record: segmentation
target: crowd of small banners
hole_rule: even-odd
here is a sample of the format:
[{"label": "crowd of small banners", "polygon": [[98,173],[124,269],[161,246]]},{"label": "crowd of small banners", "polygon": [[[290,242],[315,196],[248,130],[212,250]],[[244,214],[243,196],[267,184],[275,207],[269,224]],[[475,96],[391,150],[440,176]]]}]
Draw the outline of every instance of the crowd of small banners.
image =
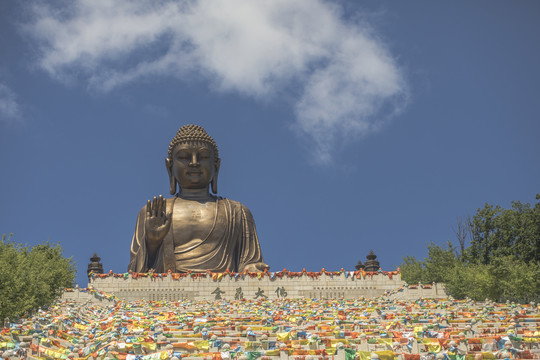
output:
[{"label": "crowd of small banners", "polygon": [[59,302],[28,317],[5,323],[1,332],[0,349],[3,359],[28,358],[32,359],[185,360],[193,359],[206,360],[467,360],[494,359],[540,359],[540,307],[533,303],[524,305],[511,303],[501,304],[489,302],[420,299],[415,301],[389,300],[390,293],[375,299],[333,300],[326,299],[288,298],[251,300],[181,301],[146,301],[124,302],[114,296],[91,289],[84,289],[95,301],[83,303]]},{"label": "crowd of small banners", "polygon": [[256,278],[260,279],[266,277],[271,279],[287,277],[290,278],[306,276],[314,279],[318,279],[323,275],[331,277],[344,274],[347,279],[350,276],[359,279],[373,278],[373,276],[380,274],[386,276],[391,280],[395,276],[401,273],[399,268],[395,271],[384,271],[380,270],[371,272],[362,269],[355,271],[346,271],[342,269],[339,271],[328,271],[323,268],[321,271],[317,272],[306,271],[306,268],[299,272],[294,272],[284,269],[278,272],[270,272],[266,270],[263,272],[253,272],[245,271],[241,273],[232,272],[228,270],[221,273],[215,273],[210,271],[200,272],[170,273],[172,272],[162,273],[156,273],[152,272],[146,273],[139,273],[129,272],[118,274],[113,273],[112,270],[108,273],[104,274],[96,274],[92,272],[89,274],[93,278],[100,278],[113,277],[126,279],[131,276],[134,279],[143,277],[160,278],[171,276],[173,280],[177,280],[188,277],[195,279],[210,277],[216,280],[221,280],[225,275],[235,279],[240,278],[244,279],[245,277]]}]

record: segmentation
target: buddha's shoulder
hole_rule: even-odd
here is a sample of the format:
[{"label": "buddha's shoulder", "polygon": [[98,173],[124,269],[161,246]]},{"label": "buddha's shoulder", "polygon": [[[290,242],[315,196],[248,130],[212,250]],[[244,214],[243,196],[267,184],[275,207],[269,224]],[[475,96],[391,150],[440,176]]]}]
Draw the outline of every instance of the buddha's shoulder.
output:
[{"label": "buddha's shoulder", "polygon": [[217,197],[218,201],[219,201],[231,207],[232,210],[237,211],[241,211],[248,212],[249,214],[250,211],[247,206],[238,201],[237,201],[222,197]]}]

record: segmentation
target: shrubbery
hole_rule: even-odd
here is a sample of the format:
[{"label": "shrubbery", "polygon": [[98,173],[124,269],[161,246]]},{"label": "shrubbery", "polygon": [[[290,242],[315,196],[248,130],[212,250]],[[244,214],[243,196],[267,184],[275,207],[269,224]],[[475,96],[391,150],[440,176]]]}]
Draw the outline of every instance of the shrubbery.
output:
[{"label": "shrubbery", "polygon": [[51,303],[61,294],[64,288],[73,286],[75,275],[75,267],[71,258],[63,258],[61,247],[57,244],[43,243],[30,248],[13,242],[5,234],[0,242],[0,319],[7,317],[13,318]]},{"label": "shrubbery", "polygon": [[[475,300],[483,300],[487,298],[496,301],[513,301],[524,302],[540,300],[540,201],[532,209],[530,205],[513,202],[510,210],[487,204],[465,223],[466,232],[455,232],[462,241],[467,234],[470,239],[470,247],[461,246],[461,252],[449,242],[443,247],[430,243],[428,247],[428,257],[422,260],[407,256],[401,266],[402,279],[410,284],[440,282],[445,283],[448,293],[458,299],[469,297]],[[540,200],[540,193],[535,199]]]}]

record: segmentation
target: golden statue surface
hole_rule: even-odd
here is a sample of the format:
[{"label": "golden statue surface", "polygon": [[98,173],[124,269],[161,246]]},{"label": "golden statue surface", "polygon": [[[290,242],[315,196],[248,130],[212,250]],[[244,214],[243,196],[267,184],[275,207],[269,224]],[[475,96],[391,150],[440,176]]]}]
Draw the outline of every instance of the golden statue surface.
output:
[{"label": "golden statue surface", "polygon": [[217,195],[217,180],[220,167],[217,145],[201,126],[187,125],[180,128],[170,143],[166,160],[166,167],[169,175],[171,199],[164,199],[161,195],[148,202],[139,212],[131,245],[129,272],[146,272],[151,271],[163,273],[168,271],[177,272],[203,272],[207,270],[214,272],[223,272],[227,270],[238,272],[246,270],[254,272],[266,270],[270,267],[264,263],[252,215],[248,208],[238,202],[212,195],[210,189]]}]

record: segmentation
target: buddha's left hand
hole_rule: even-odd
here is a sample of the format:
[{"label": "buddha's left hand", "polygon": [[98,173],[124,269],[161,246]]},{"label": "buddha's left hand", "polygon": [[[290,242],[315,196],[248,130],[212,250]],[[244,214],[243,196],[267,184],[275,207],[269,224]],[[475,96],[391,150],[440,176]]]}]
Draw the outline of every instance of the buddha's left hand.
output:
[{"label": "buddha's left hand", "polygon": [[257,262],[259,263],[254,263],[246,265],[244,268],[244,270],[246,270],[250,272],[261,272],[265,270],[269,269],[269,265],[266,264],[262,262]]}]

